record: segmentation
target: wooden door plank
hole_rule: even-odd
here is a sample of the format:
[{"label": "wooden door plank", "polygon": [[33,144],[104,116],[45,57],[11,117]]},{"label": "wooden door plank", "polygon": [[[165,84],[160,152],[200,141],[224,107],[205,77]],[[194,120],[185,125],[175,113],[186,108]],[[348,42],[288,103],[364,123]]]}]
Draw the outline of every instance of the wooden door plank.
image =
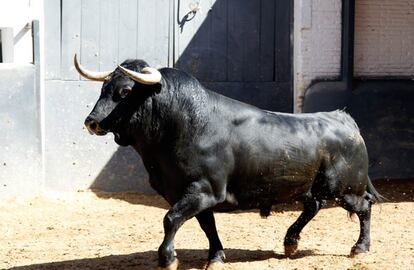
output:
[{"label": "wooden door plank", "polygon": [[82,13],[81,36],[81,48],[80,57],[82,65],[86,66],[88,69],[98,71],[100,67],[99,62],[99,54],[100,32],[100,19],[99,0],[82,0],[81,13]]},{"label": "wooden door plank", "polygon": [[75,53],[79,54],[80,50],[80,42],[81,20],[81,0],[62,0],[62,33],[61,56],[61,80],[79,80],[79,74],[75,71],[73,63],[73,57]]},{"label": "wooden door plank", "polygon": [[193,73],[196,77],[203,81],[212,81],[213,79],[211,76],[211,71],[215,65],[211,58],[213,49],[212,46],[215,46],[211,42],[212,34],[211,30],[212,24],[212,20],[211,13],[207,11],[209,11],[212,5],[212,0],[206,0],[201,2],[200,6],[201,10],[197,12],[195,17],[192,21],[192,26],[194,35],[189,45],[186,49],[190,51],[191,57],[191,64],[194,70]]},{"label": "wooden door plank", "polygon": [[243,32],[244,32],[243,26],[239,23],[241,20],[239,12],[239,6],[237,3],[241,0],[228,0],[228,34],[227,38],[228,48],[227,52],[228,58],[228,68],[227,73],[228,80],[233,82],[238,81],[242,81],[243,73],[242,65],[243,63],[243,51],[244,47],[243,40],[244,36]]},{"label": "wooden door plank", "polygon": [[181,23],[177,36],[179,47],[179,60],[177,64],[178,67],[185,70],[202,81],[211,81],[211,67],[215,65],[211,58],[212,53],[211,34],[211,21],[212,23],[211,13],[204,11],[210,9],[212,1],[210,0],[203,1],[201,6],[202,10],[198,11],[194,14],[190,13],[190,5],[195,2],[191,0],[182,0],[180,7],[180,12],[179,14]]},{"label": "wooden door plank", "polygon": [[137,27],[138,19],[138,0],[121,0],[120,3],[119,33],[119,46],[118,50],[119,60],[120,63],[127,59],[133,59],[137,58],[137,48],[138,26]]},{"label": "wooden door plank", "polygon": [[243,64],[242,62],[243,76],[242,81],[251,81],[255,82],[260,81],[260,14],[260,0],[244,0],[243,6],[241,12],[242,17],[240,19],[242,29],[244,33],[242,42],[244,44],[243,55]]},{"label": "wooden door plank", "polygon": [[229,3],[229,21],[228,44],[229,48],[228,52],[230,61],[229,66],[229,79],[232,81],[260,81],[260,68],[259,64],[260,58],[260,30],[260,0],[231,0]]},{"label": "wooden door plank", "polygon": [[259,63],[260,71],[259,75],[260,77],[260,81],[274,81],[274,67],[275,56],[274,56],[276,48],[275,47],[275,0],[262,0],[261,6],[260,37],[260,65]]},{"label": "wooden door plank", "polygon": [[227,67],[228,63],[227,46],[228,25],[227,24],[227,12],[228,2],[220,0],[215,0],[211,8],[210,14],[211,18],[211,30],[210,47],[211,53],[210,57],[211,65],[208,69],[210,70],[210,75],[211,81],[223,82],[227,80]]},{"label": "wooden door plank", "polygon": [[287,82],[292,80],[292,72],[291,67],[292,67],[291,44],[290,36],[291,28],[291,18],[293,9],[292,4],[290,0],[285,0],[281,1],[276,1],[276,30],[275,47],[276,48],[275,55],[275,80],[278,82]]},{"label": "wooden door plank", "polygon": [[163,67],[168,65],[169,47],[169,36],[170,6],[169,0],[154,0],[150,1],[146,0],[140,0],[138,3],[138,35],[137,54],[137,58],[145,60],[151,65],[155,67]]},{"label": "wooden door plank", "polygon": [[100,60],[99,62],[101,71],[109,70],[113,70],[117,66],[118,62],[118,46],[119,38],[118,40],[119,32],[119,0],[101,0],[99,5],[100,9]]},{"label": "wooden door plank", "polygon": [[48,80],[56,79],[60,79],[61,63],[61,8],[60,1],[52,0],[44,0],[44,25],[46,26],[44,30],[45,32],[45,79]]}]

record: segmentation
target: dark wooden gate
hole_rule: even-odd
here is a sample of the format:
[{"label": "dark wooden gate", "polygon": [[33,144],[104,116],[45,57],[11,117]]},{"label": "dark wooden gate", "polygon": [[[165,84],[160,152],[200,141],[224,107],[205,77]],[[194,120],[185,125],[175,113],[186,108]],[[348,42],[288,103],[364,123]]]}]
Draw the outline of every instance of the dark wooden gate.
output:
[{"label": "dark wooden gate", "polygon": [[[146,60],[153,67],[177,66],[193,74],[209,88],[229,96],[266,109],[280,111],[292,111],[292,77],[291,44],[292,0],[79,0],[44,0],[45,12],[45,124],[47,128],[45,134],[45,184],[49,187],[75,187],[79,189],[90,183],[92,188],[110,191],[138,190],[149,191],[145,171],[136,154],[129,149],[116,149],[109,135],[103,138],[90,138],[82,128],[84,119],[89,112],[98,95],[101,84],[81,79],[73,65],[73,56],[77,52],[83,65],[92,70],[111,70],[127,58],[138,58]],[[189,13],[191,2],[200,2],[201,10],[194,14]]]},{"label": "dark wooden gate", "polygon": [[[46,30],[46,79],[71,80],[80,80],[79,76],[73,69],[72,60],[74,53],[80,54],[81,62],[92,69],[101,70],[113,69],[119,63],[128,58],[141,58],[156,66],[176,66],[189,72],[195,76],[210,88],[231,97],[271,110],[292,111],[292,61],[291,44],[292,0],[108,0],[45,0]],[[190,13],[190,7],[194,7],[197,2],[202,9],[195,13]]]},{"label": "dark wooden gate", "polygon": [[[178,0],[175,9],[176,13],[175,44],[174,56],[177,67],[188,71],[210,88],[223,94],[269,110],[284,111],[292,111],[292,68],[291,43],[292,1],[286,0],[189,0]],[[195,2],[200,2],[201,12],[193,13],[189,12],[189,7],[195,8]]]}]

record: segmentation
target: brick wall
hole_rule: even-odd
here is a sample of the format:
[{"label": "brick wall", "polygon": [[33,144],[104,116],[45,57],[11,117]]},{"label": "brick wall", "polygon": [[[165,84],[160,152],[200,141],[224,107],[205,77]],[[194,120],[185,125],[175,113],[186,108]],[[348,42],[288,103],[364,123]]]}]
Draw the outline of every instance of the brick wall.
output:
[{"label": "brick wall", "polygon": [[355,63],[355,76],[405,76],[414,77],[414,0],[356,0]]},{"label": "brick wall", "polygon": [[[414,0],[356,0],[355,55],[355,75],[367,77],[414,77]],[[313,80],[319,79],[332,78],[338,77],[340,72],[341,44],[341,11],[342,5],[341,0],[295,0],[294,29],[294,75],[295,111],[300,111],[303,94]]]}]

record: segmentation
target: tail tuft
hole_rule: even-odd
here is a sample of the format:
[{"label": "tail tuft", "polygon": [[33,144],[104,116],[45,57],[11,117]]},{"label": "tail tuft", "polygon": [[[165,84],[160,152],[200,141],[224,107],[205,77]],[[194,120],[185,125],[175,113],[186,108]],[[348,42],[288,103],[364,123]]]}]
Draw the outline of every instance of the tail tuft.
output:
[{"label": "tail tuft", "polygon": [[382,202],[386,200],[386,198],[379,193],[375,188],[372,183],[369,177],[368,176],[367,191],[367,192],[371,194],[373,197],[373,202]]}]

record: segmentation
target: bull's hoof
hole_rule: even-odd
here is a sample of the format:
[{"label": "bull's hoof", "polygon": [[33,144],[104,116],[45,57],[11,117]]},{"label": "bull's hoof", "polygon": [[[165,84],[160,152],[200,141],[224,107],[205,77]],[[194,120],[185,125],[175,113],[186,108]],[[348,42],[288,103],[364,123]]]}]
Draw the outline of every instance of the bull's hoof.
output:
[{"label": "bull's hoof", "polygon": [[363,254],[368,252],[370,248],[365,245],[357,245],[353,247],[352,248],[350,253],[350,257],[353,258],[357,256],[359,256]]},{"label": "bull's hoof", "polygon": [[179,263],[178,259],[174,258],[176,259],[169,265],[165,267],[158,267],[158,270],[177,270],[179,265]]},{"label": "bull's hoof", "polygon": [[290,257],[297,251],[298,247],[298,243],[293,243],[295,244],[286,245],[284,246],[285,256]]},{"label": "bull's hoof", "polygon": [[219,261],[209,261],[204,269],[207,270],[223,270],[224,268],[224,263],[223,263]]}]

